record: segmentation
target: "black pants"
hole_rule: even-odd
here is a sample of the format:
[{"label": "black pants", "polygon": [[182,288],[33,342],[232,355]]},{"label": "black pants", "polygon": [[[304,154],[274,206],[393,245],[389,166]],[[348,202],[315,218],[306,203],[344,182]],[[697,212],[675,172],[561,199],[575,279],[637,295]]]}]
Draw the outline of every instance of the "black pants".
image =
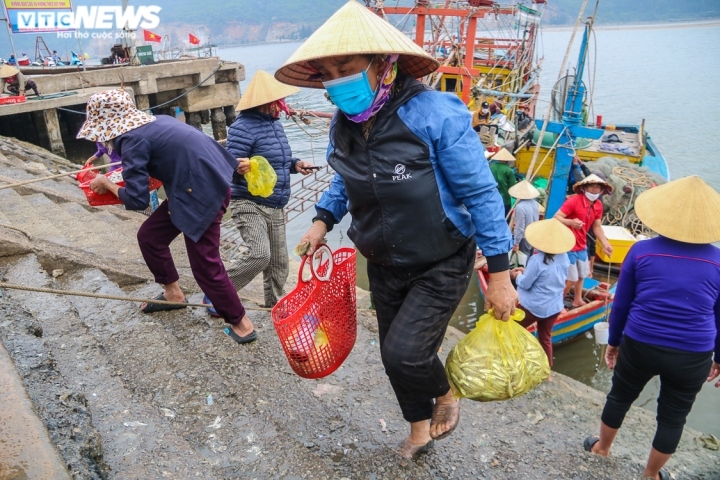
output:
[{"label": "black pants", "polygon": [[377,314],[382,361],[406,421],[415,422],[432,418],[434,399],[446,394],[450,389],[444,367],[437,354],[449,322],[468,287],[475,259],[476,245],[473,238],[451,256],[436,263],[420,269],[385,267],[368,262],[367,272]]},{"label": "black pants", "polygon": [[661,386],[658,400],[657,419],[657,428],[652,447],[664,454],[673,454],[680,440],[685,422],[697,395],[708,376],[712,360],[712,352],[692,352],[643,343],[624,336],[620,348],[619,354],[612,381],[612,388],[608,396],[601,418],[603,423],[614,429],[620,428],[627,412],[650,379],[656,375],[660,376]]}]

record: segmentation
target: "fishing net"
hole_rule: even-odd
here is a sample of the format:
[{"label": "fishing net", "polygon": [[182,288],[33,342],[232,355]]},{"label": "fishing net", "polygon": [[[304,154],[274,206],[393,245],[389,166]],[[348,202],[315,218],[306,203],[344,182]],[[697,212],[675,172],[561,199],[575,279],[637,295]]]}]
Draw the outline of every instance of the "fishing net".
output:
[{"label": "fishing net", "polygon": [[534,336],[516,322],[524,320],[524,312],[517,308],[515,313],[507,323],[494,318],[492,310],[478,319],[474,329],[455,346],[449,353],[446,364],[446,373],[455,397],[483,401],[491,401],[504,400],[522,395],[546,379],[551,372],[547,356]]},{"label": "fishing net", "polygon": [[617,159],[610,157],[602,157],[596,161],[585,163],[593,173],[601,173],[614,188],[613,194],[602,195],[603,207],[604,205],[603,225],[610,225],[621,226],[627,229],[634,235],[654,236],[654,232],[647,228],[638,218],[634,211],[634,203],[638,196],[649,188],[666,183],[665,179],[659,175],[652,172],[646,167],[642,167],[624,160]]}]

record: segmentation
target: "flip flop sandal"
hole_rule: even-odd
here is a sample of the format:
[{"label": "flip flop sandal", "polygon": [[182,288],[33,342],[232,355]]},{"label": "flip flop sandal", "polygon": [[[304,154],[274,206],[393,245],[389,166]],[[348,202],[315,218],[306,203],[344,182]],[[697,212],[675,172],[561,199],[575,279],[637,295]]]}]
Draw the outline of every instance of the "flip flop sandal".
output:
[{"label": "flip flop sandal", "polygon": [[245,344],[250,343],[256,341],[258,337],[254,330],[249,334],[245,336],[240,336],[230,327],[226,327],[223,332],[233,340],[239,344]]},{"label": "flip flop sandal", "polygon": [[590,436],[586,437],[583,443],[583,448],[584,446],[585,451],[592,453],[592,448],[595,444],[599,442],[600,438],[596,436]]},{"label": "flip flop sandal", "polygon": [[450,420],[455,416],[455,422],[450,429],[438,436],[433,438],[435,440],[440,440],[445,438],[451,434],[456,428],[459,422],[459,409],[460,403],[458,399],[455,403],[440,405],[436,404],[432,414],[431,426],[436,423],[445,423]]},{"label": "flip flop sandal", "polygon": [[[164,304],[152,303],[150,300],[143,309],[140,310],[144,313],[152,313],[160,311],[164,311],[181,309],[186,308],[186,306],[180,305],[168,305]],[[164,293],[160,293],[152,299],[165,301]],[[187,298],[183,300],[184,303],[188,303]]]},{"label": "flip flop sandal", "polygon": [[[215,308],[211,306],[206,308],[208,314],[212,317],[219,318],[220,316]],[[212,304],[212,303],[207,295],[204,295],[204,296],[202,300],[202,304]]]},{"label": "flip flop sandal", "polygon": [[408,460],[412,460],[421,454],[429,452],[434,446],[434,440],[430,440],[427,444],[423,445],[418,445],[411,442],[406,438],[392,450],[400,456]]}]

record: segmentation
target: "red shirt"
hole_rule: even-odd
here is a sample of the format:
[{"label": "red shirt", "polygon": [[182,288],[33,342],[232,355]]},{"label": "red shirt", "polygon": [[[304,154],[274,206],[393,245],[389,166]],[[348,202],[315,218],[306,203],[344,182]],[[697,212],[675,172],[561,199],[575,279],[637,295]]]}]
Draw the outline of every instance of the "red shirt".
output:
[{"label": "red shirt", "polygon": [[584,194],[574,194],[567,199],[561,207],[560,211],[565,214],[567,219],[580,219],[583,223],[583,227],[579,229],[571,228],[576,240],[575,246],[571,251],[580,251],[586,249],[587,239],[587,234],[590,230],[594,221],[602,219],[603,207],[601,200],[597,200],[591,203]]}]

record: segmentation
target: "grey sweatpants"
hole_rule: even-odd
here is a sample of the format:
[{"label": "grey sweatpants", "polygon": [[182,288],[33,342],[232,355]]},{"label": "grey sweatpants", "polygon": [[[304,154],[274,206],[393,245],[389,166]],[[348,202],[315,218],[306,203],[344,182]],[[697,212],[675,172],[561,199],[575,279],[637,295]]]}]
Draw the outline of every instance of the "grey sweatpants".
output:
[{"label": "grey sweatpants", "polygon": [[243,288],[262,272],[263,278],[265,307],[273,307],[283,295],[283,289],[289,273],[284,212],[282,208],[273,208],[260,205],[250,200],[241,200],[231,200],[230,205],[233,220],[240,232],[249,251],[238,258],[228,267],[228,274],[235,288],[239,290]]}]

